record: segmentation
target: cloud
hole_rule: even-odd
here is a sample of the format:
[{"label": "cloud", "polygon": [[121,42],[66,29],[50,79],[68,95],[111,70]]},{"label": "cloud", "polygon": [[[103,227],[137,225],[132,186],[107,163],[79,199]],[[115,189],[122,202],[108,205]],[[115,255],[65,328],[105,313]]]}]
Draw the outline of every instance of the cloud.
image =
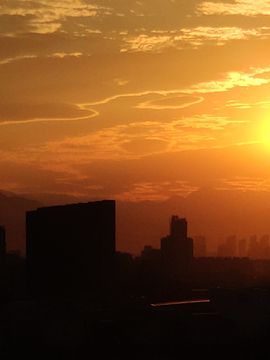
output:
[{"label": "cloud", "polygon": [[[134,106],[135,108],[144,109],[177,109],[184,108],[203,101],[203,97],[193,97],[186,94],[203,94],[224,92],[237,87],[243,87],[258,86],[270,83],[270,67],[264,68],[250,68],[249,71],[233,71],[225,73],[220,79],[207,81],[192,85],[188,88],[165,90],[151,90],[135,93],[118,94],[95,102],[81,104],[86,109],[99,105],[103,105],[122,98],[133,98],[154,95],[165,97],[170,97],[160,100],[152,100],[140,103]],[[258,77],[262,75],[265,77]]]},{"label": "cloud", "polygon": [[199,27],[182,28],[177,30],[158,31],[160,30],[151,31],[150,35],[145,33],[134,37],[128,35],[123,37],[122,52],[129,51],[140,51],[147,52],[145,51],[158,52],[170,48],[182,49],[188,45],[196,47],[199,46],[212,44],[217,45],[224,45],[226,42],[236,40],[247,40],[252,38],[261,39],[259,38],[265,39],[270,36],[270,27],[244,28],[235,26],[227,27],[197,26]]},{"label": "cloud", "polygon": [[239,40],[247,40],[252,37],[261,38],[269,37],[270,35],[269,31],[270,29],[269,27],[265,27],[246,29],[234,26],[235,27],[206,27],[201,26],[193,28],[185,28],[181,29],[181,35],[175,36],[174,40],[192,44],[197,46],[207,44],[210,42],[215,43],[218,45],[224,45],[226,41]]},{"label": "cloud", "polygon": [[250,109],[251,107],[251,105],[247,103],[242,103],[235,100],[229,100],[226,105],[228,107],[233,107],[239,109]]},{"label": "cloud", "polygon": [[154,109],[158,110],[165,109],[180,109],[188,107],[195,104],[201,103],[205,99],[202,97],[180,95],[182,96],[175,97],[171,97],[164,99],[160,100],[150,101],[144,102],[137,105],[136,108],[143,109]]},{"label": "cloud", "polygon": [[[106,9],[97,5],[89,5],[80,0],[58,0],[54,1],[48,0],[35,0],[31,1],[15,0],[8,0],[10,1],[0,4],[0,16],[13,16],[22,17],[26,20],[27,29],[25,32],[45,34],[54,32],[62,26],[62,22],[68,18],[89,17],[94,17],[98,15],[99,11],[105,11]],[[21,32],[22,28],[18,31]]]},{"label": "cloud", "polygon": [[225,147],[225,148],[189,150],[171,153],[164,153],[132,159],[103,160],[83,161],[74,152],[74,158],[72,153],[55,152],[53,159],[48,152],[48,148],[38,154],[18,152],[9,157],[6,152],[0,152],[0,158],[9,160],[9,163],[0,162],[0,188],[7,190],[13,190],[20,193],[32,193],[39,192],[64,193],[72,195],[97,196],[101,198],[116,198],[136,201],[143,200],[158,200],[167,198],[174,194],[183,195],[205,184],[213,184],[217,187],[229,189],[231,185],[236,191],[245,188],[251,190],[253,186],[257,187],[259,182],[262,189],[268,187],[270,176],[269,167],[265,166],[269,163],[269,149],[263,148],[261,144],[248,144],[248,145]]},{"label": "cloud", "polygon": [[194,191],[199,188],[196,186],[192,186],[189,182],[181,181],[169,181],[167,182],[143,182],[135,183],[130,185],[128,190],[120,192],[121,193],[114,194],[113,198],[120,201],[138,202],[147,200],[148,201],[163,201],[168,199],[173,196],[187,196]]},{"label": "cloud", "polygon": [[127,45],[122,48],[122,51],[159,51],[164,49],[165,48],[173,45],[173,40],[174,39],[169,36],[155,36],[139,35],[138,37],[130,38],[124,38],[124,40]]},{"label": "cloud", "polygon": [[237,176],[232,178],[224,179],[220,180],[218,188],[224,190],[239,190],[245,192],[245,191],[260,192],[270,191],[270,179],[268,179],[260,177],[245,177]]},{"label": "cloud", "polygon": [[125,125],[118,125],[93,132],[87,135],[81,136],[66,137],[64,140],[48,141],[38,145],[28,145],[27,148],[21,148],[3,152],[3,156],[10,161],[22,163],[35,163],[42,169],[47,169],[57,171],[58,168],[64,171],[73,173],[74,166],[81,165],[86,165],[94,161],[118,161],[138,159],[155,154],[172,153],[185,150],[205,148],[214,146],[213,140],[216,132],[221,130],[241,125],[242,121],[235,121],[221,117],[217,117],[206,115],[185,118],[168,122],[154,122],[150,121],[142,122],[136,122]]},{"label": "cloud", "polygon": [[85,110],[79,107],[79,106],[55,103],[39,104],[11,103],[0,103],[0,125],[5,125],[17,123],[37,122],[46,121],[72,121],[90,118],[97,115],[97,112],[89,110]]},{"label": "cloud", "polygon": [[266,15],[270,15],[270,0],[260,0],[256,1],[252,0],[236,0],[235,3],[217,2],[204,2],[197,7],[199,14],[210,15],[236,15],[249,16]]},{"label": "cloud", "polygon": [[177,124],[183,127],[183,128],[202,129],[220,130],[224,130],[227,126],[229,126],[233,127],[238,126],[248,121],[243,120],[231,120],[226,117],[209,115],[205,114],[200,116],[195,116],[191,118],[186,118],[179,120],[177,120]]},{"label": "cloud", "polygon": [[222,92],[237,87],[260,86],[260,85],[269,83],[270,79],[266,76],[265,78],[257,76],[270,72],[270,68],[265,68],[263,69],[259,68],[255,69],[251,68],[249,72],[238,72],[234,71],[232,72],[228,72],[224,78],[224,79],[202,83],[197,84],[192,86],[191,88],[186,90],[186,92],[193,93],[203,93]]}]

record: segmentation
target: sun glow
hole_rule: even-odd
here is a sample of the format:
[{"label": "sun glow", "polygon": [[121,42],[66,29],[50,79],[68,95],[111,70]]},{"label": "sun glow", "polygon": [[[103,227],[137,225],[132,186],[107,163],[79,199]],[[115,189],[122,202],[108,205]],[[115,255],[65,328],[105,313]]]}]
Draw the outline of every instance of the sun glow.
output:
[{"label": "sun glow", "polygon": [[265,119],[267,120],[264,120],[259,128],[259,134],[262,141],[263,142],[269,146],[270,146],[270,119]]}]

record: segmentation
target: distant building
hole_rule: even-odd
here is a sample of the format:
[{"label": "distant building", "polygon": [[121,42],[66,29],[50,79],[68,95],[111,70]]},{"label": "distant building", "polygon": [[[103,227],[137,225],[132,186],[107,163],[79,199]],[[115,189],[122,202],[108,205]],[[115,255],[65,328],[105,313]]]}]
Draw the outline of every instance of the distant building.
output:
[{"label": "distant building", "polygon": [[27,276],[27,285],[30,295],[37,298],[51,297],[55,298],[64,297],[86,298],[104,295],[108,293],[112,284],[114,271],[115,251],[115,201],[100,201],[93,202],[41,208],[26,213],[26,254]]},{"label": "distant building", "polygon": [[144,250],[142,250],[141,255],[141,259],[144,260],[156,261],[160,260],[161,256],[161,251],[160,249],[156,249],[151,246],[147,245],[145,247],[144,245]]},{"label": "distant building", "polygon": [[227,257],[236,257],[236,253],[237,245],[236,237],[235,235],[231,235],[231,236],[226,237],[226,245]]},{"label": "distant building", "polygon": [[238,257],[245,257],[246,255],[246,242],[247,242],[245,238],[244,238],[238,241]]},{"label": "distant building", "polygon": [[172,274],[176,276],[180,276],[187,275],[189,271],[193,257],[193,240],[187,236],[187,221],[183,218],[181,219],[176,216],[172,216],[170,226],[170,235],[166,237],[161,239],[161,257],[163,264],[164,268],[168,270]]},{"label": "distant building", "polygon": [[217,250],[217,255],[220,257],[226,257],[230,258],[238,256],[237,255],[237,243],[235,234],[230,236],[226,237],[225,243],[219,244]]},{"label": "distant building", "polygon": [[196,236],[194,239],[194,257],[206,257],[206,240],[205,236]]},{"label": "distant building", "polygon": [[248,253],[248,257],[252,259],[260,259],[261,257],[260,245],[257,240],[257,235],[252,235],[254,236],[250,236],[250,239]]},{"label": "distant building", "polygon": [[6,247],[5,234],[6,236],[5,232],[5,228],[1,226],[0,227],[0,264],[4,262],[6,255]]}]

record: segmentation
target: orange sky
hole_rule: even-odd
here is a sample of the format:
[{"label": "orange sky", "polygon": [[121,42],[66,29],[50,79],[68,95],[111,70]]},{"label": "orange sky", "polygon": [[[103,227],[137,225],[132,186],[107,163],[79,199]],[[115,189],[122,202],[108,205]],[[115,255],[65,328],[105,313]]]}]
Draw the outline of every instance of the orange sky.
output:
[{"label": "orange sky", "polygon": [[248,191],[270,191],[270,29],[269,25],[270,1],[237,0],[213,1],[183,0],[92,0],[36,0],[30,1],[0,0],[0,189],[21,194],[38,194],[43,193],[76,195],[88,200],[103,198],[132,201],[149,200],[164,200],[176,195],[186,195],[206,184],[221,189]]}]

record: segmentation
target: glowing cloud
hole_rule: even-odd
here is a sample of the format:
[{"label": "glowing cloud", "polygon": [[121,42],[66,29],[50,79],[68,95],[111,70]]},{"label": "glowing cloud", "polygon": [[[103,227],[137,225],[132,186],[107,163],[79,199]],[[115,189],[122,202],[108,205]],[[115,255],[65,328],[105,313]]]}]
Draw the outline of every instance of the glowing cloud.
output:
[{"label": "glowing cloud", "polygon": [[10,0],[4,4],[6,5],[0,5],[0,15],[20,16],[24,17],[29,27],[26,32],[41,33],[39,34],[53,33],[61,27],[61,22],[66,20],[69,17],[92,17],[96,16],[100,10],[105,10],[105,8],[94,5],[89,5],[80,0],[58,0],[54,1],[48,0],[35,0],[31,1],[15,0]]},{"label": "glowing cloud", "polygon": [[227,15],[240,15],[247,16],[266,15],[270,15],[270,0],[260,0],[256,1],[252,0],[236,0],[235,3],[215,2],[203,2],[198,8],[199,13],[203,13],[205,15],[214,15],[218,14]]},{"label": "glowing cloud", "polygon": [[221,80],[212,81],[198,84],[193,86],[185,92],[194,93],[205,93],[222,92],[237,87],[260,86],[260,85],[269,83],[270,79],[268,78],[256,77],[259,75],[270,72],[270,68],[261,69],[260,68],[256,69],[251,69],[250,72],[231,72],[227,73],[225,78]]},{"label": "glowing cloud", "polygon": [[136,108],[143,109],[154,109],[158,110],[163,109],[180,109],[188,107],[195,104],[201,103],[201,102],[205,99],[201,97],[189,96],[181,95],[183,96],[176,97],[172,97],[165,99],[154,101],[148,101],[137,105]]},{"label": "glowing cloud", "polygon": [[183,41],[191,44],[195,44],[196,46],[205,44],[207,42],[214,42],[222,46],[225,42],[233,40],[246,40],[252,37],[264,37],[270,35],[268,27],[264,27],[249,29],[245,29],[237,27],[200,27],[202,26],[194,28],[184,28],[180,30],[183,35],[175,36],[174,40],[179,41]]},{"label": "glowing cloud", "polygon": [[56,121],[76,121],[90,118],[98,115],[98,112],[91,110],[86,110],[79,107],[81,106],[75,106],[57,103],[57,104],[22,104],[6,104],[0,103],[0,125],[20,124],[25,123],[43,122]]},{"label": "glowing cloud", "polygon": [[124,40],[128,46],[123,48],[122,51],[128,51],[126,50],[135,51],[157,51],[163,49],[166,47],[171,46],[173,43],[173,39],[169,36],[155,36],[139,35],[138,37],[130,38],[124,38]]},{"label": "glowing cloud", "polygon": [[[131,98],[142,97],[150,95],[156,95],[165,97],[173,95],[175,99],[178,94],[181,103],[183,97],[187,99],[186,94],[203,94],[227,91],[236,87],[242,87],[259,86],[270,82],[270,78],[268,73],[270,73],[270,68],[252,68],[248,71],[244,72],[229,72],[224,74],[223,78],[206,82],[195,84],[189,88],[165,90],[151,90],[135,93],[118,94],[111,97],[94,102],[81,104],[81,108],[88,109],[94,106],[106,104],[112,101],[123,98]],[[166,104],[162,107],[162,101],[170,101],[172,100],[164,99],[158,100],[156,104],[153,100],[141,103],[136,106],[138,108],[161,109],[183,108],[203,101],[203,97],[196,97],[197,100],[193,101],[187,101],[185,104],[171,105]],[[264,73],[266,77],[259,77]]]},{"label": "glowing cloud", "polygon": [[270,191],[270,179],[252,177],[254,178],[236,177],[232,177],[234,178],[220,180],[221,186],[220,184],[219,189],[229,189],[245,191],[252,191],[256,192],[263,191]]}]

